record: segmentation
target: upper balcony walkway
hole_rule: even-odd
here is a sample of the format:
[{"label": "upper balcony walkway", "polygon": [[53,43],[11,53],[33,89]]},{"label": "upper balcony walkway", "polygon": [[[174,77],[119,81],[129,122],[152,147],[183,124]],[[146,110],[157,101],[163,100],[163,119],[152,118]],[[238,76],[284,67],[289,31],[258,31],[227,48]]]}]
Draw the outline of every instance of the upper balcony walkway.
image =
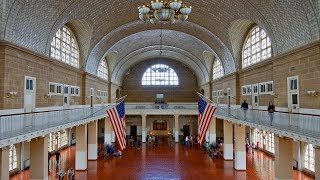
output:
[{"label": "upper balcony walkway", "polygon": [[[52,132],[56,132],[68,128],[106,117],[107,117],[106,110],[112,106],[109,105],[102,105],[90,108],[91,107],[72,109],[48,111],[28,113],[1,115],[0,118],[0,148],[12,144],[29,140],[36,137],[43,136]],[[310,143],[316,145],[320,146],[320,115],[314,115],[298,114],[283,112],[275,112],[274,117],[273,126],[270,126],[270,118],[267,111],[255,110],[248,110],[245,118],[243,109],[223,107],[218,106],[218,108],[214,116],[231,122],[245,125],[260,129],[283,136]],[[171,103],[165,104],[143,103],[126,103],[126,115],[198,115],[197,103]]]}]

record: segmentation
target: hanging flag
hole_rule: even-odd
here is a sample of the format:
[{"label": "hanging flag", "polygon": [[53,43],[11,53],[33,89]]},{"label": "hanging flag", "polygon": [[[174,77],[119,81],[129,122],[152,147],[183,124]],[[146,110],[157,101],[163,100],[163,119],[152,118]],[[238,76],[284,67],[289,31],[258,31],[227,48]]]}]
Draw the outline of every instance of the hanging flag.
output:
[{"label": "hanging flag", "polygon": [[198,104],[198,142],[201,146],[202,145],[204,137],[205,137],[207,131],[213,115],[216,109],[217,108],[208,103],[199,95]]},{"label": "hanging flag", "polygon": [[126,134],[125,115],[125,106],[124,99],[115,106],[114,107],[107,110],[107,113],[109,117],[114,131],[116,136],[116,138],[121,150],[125,149],[126,145]]}]

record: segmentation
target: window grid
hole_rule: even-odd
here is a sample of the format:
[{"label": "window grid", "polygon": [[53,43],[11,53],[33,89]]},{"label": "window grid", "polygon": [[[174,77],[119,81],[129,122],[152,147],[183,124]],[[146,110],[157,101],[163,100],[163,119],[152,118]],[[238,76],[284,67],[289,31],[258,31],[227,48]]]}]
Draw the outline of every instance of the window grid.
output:
[{"label": "window grid", "polygon": [[274,153],[275,152],[274,147],[274,133],[268,133],[266,136],[266,149],[270,152]]},{"label": "window grid", "polygon": [[251,65],[271,57],[271,43],[270,39],[262,28],[255,26],[249,33],[245,42],[242,55],[243,59],[242,63],[242,67],[244,68]]},{"label": "window grid", "polygon": [[307,145],[305,153],[305,159],[304,164],[305,168],[306,168],[312,171],[315,171],[315,158],[314,149],[312,144],[308,144],[310,145]]},{"label": "window grid", "polygon": [[18,165],[17,161],[17,158],[16,149],[14,145],[12,145],[10,146],[9,155],[9,171],[13,170],[17,168],[17,163]]},{"label": "window grid", "polygon": [[79,67],[79,60],[78,49],[75,38],[71,32],[68,28],[64,26],[57,31],[51,43],[51,51],[50,56],[63,62],[71,65],[77,67]]},{"label": "window grid", "polygon": [[224,74],[223,68],[220,61],[219,60],[215,60],[214,62],[213,69],[213,80],[216,79],[217,79],[223,76]]},{"label": "window grid", "polygon": [[162,64],[157,64],[150,67],[144,72],[141,83],[143,85],[179,85],[179,82],[178,77],[176,73],[173,69],[166,65]]},{"label": "window grid", "polygon": [[98,77],[100,77],[104,79],[107,79],[108,77],[108,76],[107,72],[108,74],[107,67],[105,60],[102,60],[99,65],[97,73]]}]

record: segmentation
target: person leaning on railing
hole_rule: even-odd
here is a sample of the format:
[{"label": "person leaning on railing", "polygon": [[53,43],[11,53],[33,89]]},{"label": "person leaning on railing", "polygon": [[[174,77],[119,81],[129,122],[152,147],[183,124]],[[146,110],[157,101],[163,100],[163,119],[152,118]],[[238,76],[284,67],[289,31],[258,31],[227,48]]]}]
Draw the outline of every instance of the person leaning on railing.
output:
[{"label": "person leaning on railing", "polygon": [[270,126],[274,125],[273,124],[273,121],[275,109],[275,107],[272,102],[269,102],[269,104],[268,109],[267,109],[269,113],[268,112],[270,119]]}]

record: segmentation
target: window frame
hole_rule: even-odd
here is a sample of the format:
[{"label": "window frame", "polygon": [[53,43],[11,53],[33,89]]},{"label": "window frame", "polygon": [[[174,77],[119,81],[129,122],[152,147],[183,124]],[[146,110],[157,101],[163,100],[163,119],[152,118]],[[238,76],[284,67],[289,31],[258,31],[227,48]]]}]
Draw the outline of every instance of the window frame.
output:
[{"label": "window frame", "polygon": [[[266,31],[261,27],[257,25],[255,25],[249,30],[246,36],[244,43],[242,47],[242,67],[243,69],[250,66],[265,60],[271,57],[272,57],[272,43],[271,39],[268,35],[267,31]],[[265,43],[265,47],[263,47],[264,45],[264,41]]]},{"label": "window frame", "polygon": [[154,64],[148,67],[144,72],[141,79],[141,85],[144,86],[179,86],[180,84],[178,75],[174,69],[169,66],[168,65],[159,63],[160,64]]},{"label": "window frame", "polygon": [[18,168],[18,165],[17,152],[15,145],[11,145],[9,151],[9,171],[11,171]]},{"label": "window frame", "polygon": [[[224,76],[224,69],[222,64],[220,60],[219,59],[215,59],[213,63],[213,68],[212,72],[213,72],[212,76],[212,80],[215,80],[220,78]],[[219,63],[216,63],[217,62]]]},{"label": "window frame", "polygon": [[[312,144],[308,144],[305,148],[304,159],[304,168],[305,168],[311,171],[315,172],[315,153],[314,148]],[[311,158],[311,163],[310,161]],[[314,154],[311,154],[312,153]]]}]

